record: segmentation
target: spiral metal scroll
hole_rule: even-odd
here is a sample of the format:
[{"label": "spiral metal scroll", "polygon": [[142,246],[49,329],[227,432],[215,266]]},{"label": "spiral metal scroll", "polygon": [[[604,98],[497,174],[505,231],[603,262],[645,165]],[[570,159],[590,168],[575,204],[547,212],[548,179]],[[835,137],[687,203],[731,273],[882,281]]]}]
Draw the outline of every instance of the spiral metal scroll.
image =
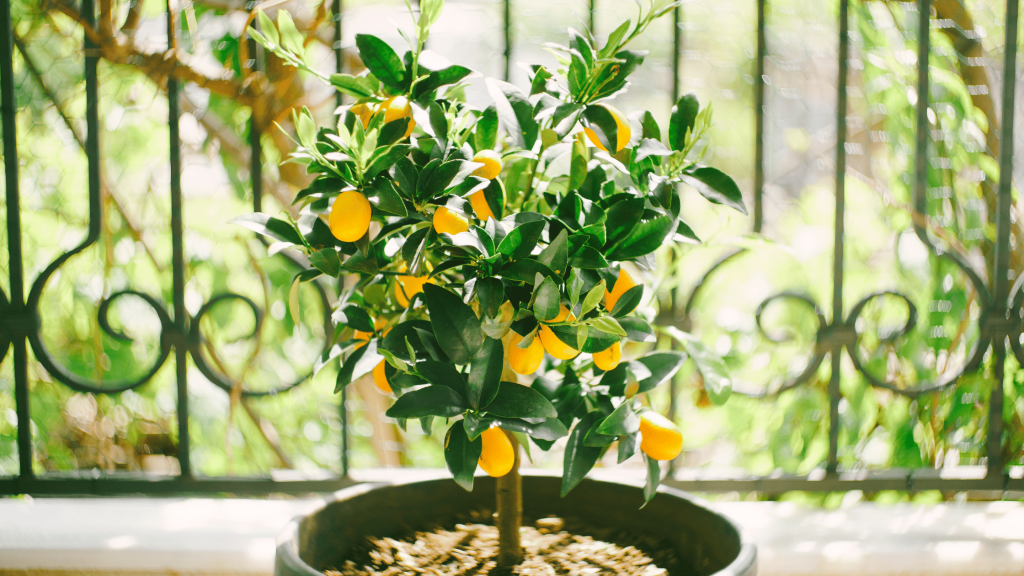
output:
[{"label": "spiral metal scroll", "polygon": [[[38,310],[42,295],[49,280],[68,260],[96,243],[101,235],[102,209],[100,190],[100,174],[97,57],[86,55],[85,68],[87,103],[86,109],[89,209],[88,233],[81,243],[61,255],[43,270],[33,283],[25,307],[33,325],[25,334],[37,359],[53,378],[76,391],[103,394],[120,393],[145,384],[160,370],[174,347],[185,347],[200,371],[213,383],[225,390],[234,388],[234,381],[211,366],[202,352],[204,337],[200,329],[202,317],[219,303],[231,300],[241,301],[249,307],[256,320],[254,329],[248,338],[259,338],[263,324],[264,312],[250,299],[237,293],[224,293],[213,297],[200,308],[196,315],[187,319],[183,333],[172,318],[164,304],[152,296],[130,289],[111,294],[102,300],[97,311],[99,325],[103,332],[118,341],[129,342],[131,338],[111,326],[109,317],[110,307],[119,298],[133,296],[141,299],[155,312],[160,322],[160,349],[156,358],[141,376],[134,379],[111,382],[96,382],[76,374],[60,363],[44,343]],[[330,349],[329,335],[333,333],[328,294],[322,282],[313,282],[323,305],[323,320],[325,332],[324,353]],[[242,396],[257,396],[274,395],[291,389],[310,378],[311,373],[267,390],[252,390],[242,385]],[[12,339],[7,329],[0,333],[0,362],[5,356]],[[11,308],[6,296],[0,291],[0,317],[5,317]],[[177,99],[169,97],[172,122],[177,119]],[[171,154],[172,173],[180,173],[180,164],[176,154]],[[91,1],[85,0],[82,13],[92,20]],[[181,235],[180,222],[175,223],[172,215],[172,234]],[[171,149],[180,146],[176,132],[172,130]],[[304,265],[289,257],[288,262],[300,269],[306,269]],[[184,262],[176,259],[172,264],[176,269],[183,270]],[[85,46],[88,54],[92,46],[86,35]],[[182,194],[172,184],[172,196]]]}]

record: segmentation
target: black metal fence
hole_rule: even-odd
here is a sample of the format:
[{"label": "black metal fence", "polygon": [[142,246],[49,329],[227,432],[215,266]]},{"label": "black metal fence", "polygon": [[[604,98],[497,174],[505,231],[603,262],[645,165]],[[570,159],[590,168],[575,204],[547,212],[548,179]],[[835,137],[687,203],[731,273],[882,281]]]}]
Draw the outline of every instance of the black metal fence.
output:
[{"label": "black metal fence", "polygon": [[[0,97],[2,104],[10,284],[10,297],[0,292],[0,363],[10,353],[14,368],[20,475],[0,480],[0,494],[102,494],[213,492],[254,493],[327,491],[348,485],[348,424],[342,407],[341,476],[332,479],[287,481],[253,478],[208,478],[196,474],[190,460],[188,362],[192,361],[205,377],[229,393],[236,384],[201,353],[200,319],[217,303],[235,299],[252,308],[258,327],[263,313],[253,299],[228,292],[213,297],[191,316],[186,310],[183,208],[179,130],[179,81],[169,76],[166,89],[169,118],[173,301],[170,307],[154,296],[135,290],[118,291],[104,298],[98,310],[100,326],[109,337],[126,339],[106,319],[111,303],[125,295],[143,299],[158,315],[161,327],[159,354],[146,373],[131,381],[96,384],[62,365],[47,347],[41,334],[40,301],[43,290],[62,264],[98,241],[102,223],[99,95],[95,45],[84,39],[89,213],[88,235],[78,246],[62,254],[33,279],[24,275],[18,145],[15,126],[14,46],[10,4],[5,0],[0,11]],[[981,306],[980,333],[961,368],[934,381],[905,385],[866,369],[859,346],[858,320],[863,310],[879,298],[903,298],[909,310],[904,326],[881,338],[880,345],[891,342],[913,329],[918,317],[911,299],[895,292],[874,293],[848,308],[844,302],[845,201],[848,153],[848,80],[851,70],[849,15],[850,0],[838,0],[838,100],[836,117],[834,254],[832,304],[830,314],[805,294],[788,292],[769,297],[760,308],[781,300],[796,300],[812,308],[817,319],[816,347],[804,369],[771,392],[776,393],[807,383],[828,357],[831,367],[829,383],[829,450],[823,468],[806,476],[699,478],[679,471],[665,483],[696,491],[753,491],[776,493],[787,491],[898,490],[1024,490],[1024,479],[1013,476],[999,454],[1004,433],[1003,403],[1004,359],[1011,354],[1024,362],[1021,339],[1024,310],[1024,280],[1011,276],[1010,253],[1021,239],[1011,239],[1011,175],[1013,170],[1018,1],[1006,1],[1000,139],[997,199],[994,265],[990,274],[977,269],[976,264],[936,244],[921,218],[914,219],[914,232],[936,254],[952,260],[968,278]],[[35,475],[34,471],[28,349],[53,379],[76,391],[111,395],[146,384],[173,354],[177,387],[178,477],[88,473]],[[839,464],[841,362],[845,349],[855,368],[872,386],[913,398],[934,394],[955,386],[962,375],[977,370],[990,352],[993,371],[988,406],[987,457],[984,469],[954,478],[936,470],[841,471]],[[946,25],[933,19],[930,0],[918,0],[916,136],[912,170],[912,210],[917,217],[927,212],[929,145],[929,29]],[[753,231],[760,232],[764,222],[765,146],[766,61],[770,58],[766,41],[766,21],[771,18],[771,2],[757,0],[753,193]],[[673,15],[672,96],[675,102],[681,85],[685,5]],[[504,68],[506,79],[511,74],[514,0],[503,0]],[[250,126],[251,174],[263,173],[260,131]],[[275,395],[303,383],[305,376],[268,390],[241,389],[242,396]],[[685,326],[704,279],[689,293],[683,318],[667,319]],[[325,311],[325,330],[331,334],[329,287],[318,286]],[[261,211],[262,179],[252,178],[253,210]],[[335,43],[335,65],[340,72],[345,64],[340,40]],[[94,0],[81,0],[81,12],[92,22]],[[713,275],[740,252],[731,252],[706,274]],[[333,32],[340,39],[343,18],[334,17]],[[173,18],[168,7],[168,39],[174,37]],[[333,0],[332,13],[342,15],[342,0]],[[591,27],[594,21],[595,0],[589,1]]]}]

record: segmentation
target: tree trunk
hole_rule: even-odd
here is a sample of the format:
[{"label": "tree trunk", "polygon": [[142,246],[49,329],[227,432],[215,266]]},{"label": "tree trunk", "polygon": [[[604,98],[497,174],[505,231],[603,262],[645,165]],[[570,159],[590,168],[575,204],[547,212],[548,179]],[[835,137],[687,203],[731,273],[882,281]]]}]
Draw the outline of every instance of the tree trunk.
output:
[{"label": "tree trunk", "polygon": [[518,441],[512,433],[502,430],[512,443],[514,454],[514,463],[510,472],[504,476],[497,478],[497,524],[499,535],[499,544],[498,565],[502,567],[512,567],[522,562],[522,548],[520,540],[520,530],[522,519],[522,486],[519,471],[520,462],[519,445]]}]

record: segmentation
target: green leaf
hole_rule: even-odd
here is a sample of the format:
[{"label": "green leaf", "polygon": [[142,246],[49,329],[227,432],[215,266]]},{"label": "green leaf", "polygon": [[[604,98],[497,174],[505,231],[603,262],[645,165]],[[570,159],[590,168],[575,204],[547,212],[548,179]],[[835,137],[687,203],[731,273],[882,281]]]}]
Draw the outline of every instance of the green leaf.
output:
[{"label": "green leaf", "polygon": [[679,220],[675,233],[683,237],[684,241],[694,244],[700,244],[701,240],[692,229],[689,225],[681,220]]},{"label": "green leaf", "polygon": [[485,337],[480,327],[480,322],[470,307],[464,303],[460,297],[444,288],[429,283],[424,285],[423,292],[428,310],[433,331],[442,349],[457,364],[469,364],[483,345]]},{"label": "green leaf", "polygon": [[462,66],[454,65],[444,69],[431,72],[426,78],[419,81],[415,86],[413,99],[418,100],[443,86],[455,84],[470,75],[473,71]]},{"label": "green leaf", "polygon": [[686,333],[689,337],[681,340],[704,379],[704,387],[710,400],[717,405],[725,404],[731,394],[732,384],[726,367],[721,357],[715,354],[705,346],[695,337]]},{"label": "green leaf", "polygon": [[375,90],[371,80],[366,77],[358,77],[347,74],[335,73],[337,74],[331,74],[330,79],[331,84],[343,93],[354,97],[358,99],[374,96]]},{"label": "green leaf", "polygon": [[467,396],[466,387],[466,380],[465,376],[458,372],[454,365],[446,362],[433,360],[426,360],[416,364],[416,371],[425,379],[433,385],[444,386],[451,388],[464,398]]},{"label": "green leaf", "polygon": [[609,264],[602,254],[596,249],[590,246],[583,246],[577,251],[569,261],[570,266],[581,269],[597,270],[601,269],[608,268]]},{"label": "green leaf", "polygon": [[692,186],[710,202],[727,206],[747,215],[747,211],[742,198],[742,194],[738,186],[732,178],[716,168],[704,166],[684,172],[681,176],[683,181]]},{"label": "green leaf", "polygon": [[586,108],[583,114],[583,118],[587,127],[589,127],[596,135],[601,143],[609,152],[613,154],[618,152],[618,124],[612,114],[605,106],[599,105],[591,105]]},{"label": "green leaf", "polygon": [[594,309],[595,309],[604,297],[606,292],[606,285],[603,279],[599,284],[590,290],[585,297],[581,309],[580,316],[581,318]]},{"label": "green leaf", "polygon": [[620,48],[620,43],[630,29],[632,22],[628,20],[626,20],[613,31],[609,36],[605,45],[601,50],[598,55],[600,59],[604,59],[610,57],[614,52]]},{"label": "green leaf", "polygon": [[558,415],[553,405],[541,394],[532,388],[515,383],[507,382],[500,382],[495,395],[491,401],[481,408],[485,411],[496,416],[511,418],[552,418]]},{"label": "green leaf", "polygon": [[504,363],[504,351],[502,342],[496,339],[486,338],[473,358],[468,376],[467,397],[472,408],[480,408],[481,396],[486,386],[499,385]]},{"label": "green leaf", "polygon": [[651,139],[657,141],[661,141],[661,131],[653,115],[650,111],[645,111],[641,119],[642,133],[642,137],[645,139]]},{"label": "green leaf", "polygon": [[392,180],[385,178],[379,178],[372,187],[364,190],[367,200],[378,209],[388,213],[403,217],[408,215],[407,208],[395,189]]},{"label": "green leaf", "polygon": [[548,321],[557,317],[560,311],[560,294],[558,289],[554,282],[549,278],[544,278],[536,288],[533,309],[535,317],[541,321]]},{"label": "green leaf", "polygon": [[513,260],[517,260],[528,256],[539,241],[547,222],[543,220],[536,220],[523,223],[515,228],[498,244],[497,251],[508,256]]},{"label": "green leaf", "polygon": [[564,452],[563,471],[563,476],[561,488],[561,496],[565,497],[573,488],[577,486],[595,465],[603,450],[599,447],[586,446],[584,440],[590,431],[604,416],[599,412],[590,412],[576,424],[570,435]]},{"label": "green leaf", "polygon": [[518,432],[526,434],[536,439],[552,441],[563,437],[568,434],[568,430],[562,422],[556,418],[547,418],[538,423],[531,423],[521,419],[513,418],[496,418],[490,419],[504,429],[513,432]]},{"label": "green leaf", "polygon": [[694,128],[697,115],[699,112],[699,103],[695,94],[690,93],[681,97],[677,103],[672,109],[669,127],[669,144],[673,151],[683,151],[685,147],[687,132]]},{"label": "green leaf", "polygon": [[633,434],[639,431],[640,423],[640,417],[633,411],[631,400],[626,400],[606,418],[601,422],[597,429],[598,434],[618,436]]},{"label": "green leaf", "polygon": [[404,92],[408,82],[406,69],[396,52],[385,42],[379,38],[368,34],[356,34],[356,43],[360,58],[373,75],[390,88],[399,92]]},{"label": "green leaf", "polygon": [[448,148],[448,138],[449,126],[444,109],[436,101],[429,104],[428,111],[429,122],[434,134],[435,138],[442,151]]},{"label": "green leaf", "polygon": [[591,325],[598,329],[608,333],[623,337],[627,336],[626,332],[615,319],[609,316],[602,316],[592,320]]},{"label": "green leaf", "polygon": [[241,226],[260,234],[282,242],[287,242],[298,245],[302,245],[302,239],[299,233],[293,225],[285,221],[273,218],[268,215],[260,213],[249,213],[234,218],[228,222]]},{"label": "green leaf", "polygon": [[628,237],[640,221],[644,213],[646,201],[642,198],[631,197],[619,201],[608,208],[606,225],[607,236],[606,247],[613,247],[622,240]]},{"label": "green leaf", "polygon": [[429,385],[425,387],[407,392],[398,398],[393,406],[386,411],[385,415],[392,418],[419,418],[427,416],[436,416],[449,418],[460,414],[468,408],[464,399],[451,388],[446,386]]},{"label": "green leaf", "polygon": [[625,292],[616,302],[611,312],[614,317],[624,316],[636,309],[643,297],[644,287],[641,283]]},{"label": "green leaf", "polygon": [[281,45],[290,52],[297,55],[301,58],[304,54],[303,37],[296,28],[291,16],[286,10],[280,9],[277,14],[277,24],[281,39]]},{"label": "green leaf", "polygon": [[686,357],[683,353],[676,351],[657,351],[637,360],[651,371],[651,375],[639,381],[639,393],[646,392],[658,386],[673,376],[685,361]]},{"label": "green leaf", "polygon": [[558,274],[562,273],[566,270],[568,250],[568,232],[564,228],[537,257],[538,261],[546,265]]},{"label": "green leaf", "polygon": [[643,491],[644,497],[644,507],[657,493],[657,489],[659,485],[661,472],[660,468],[660,464],[658,460],[651,458],[645,454],[644,456],[647,466],[647,480]]},{"label": "green leaf", "polygon": [[325,274],[337,278],[341,272],[341,262],[336,249],[332,247],[310,253],[308,257],[311,265]]},{"label": "green leaf", "polygon": [[335,393],[340,392],[343,387],[353,381],[371,372],[383,359],[382,355],[377,354],[377,346],[376,341],[371,341],[366,345],[354,350],[350,356],[341,365],[336,381]]},{"label": "green leaf", "polygon": [[617,463],[620,464],[624,462],[634,455],[639,445],[639,434],[635,432],[627,435],[620,436],[618,443],[618,448]]},{"label": "green leaf", "polygon": [[656,338],[653,329],[647,321],[641,318],[633,317],[627,317],[623,318],[619,318],[618,322],[625,331],[628,339],[638,342],[655,342]]},{"label": "green leaf", "polygon": [[480,304],[480,308],[487,317],[496,317],[500,311],[500,307],[505,299],[504,285],[501,281],[495,278],[478,278],[476,284],[476,293]]},{"label": "green leaf", "polygon": [[474,136],[474,143],[476,150],[489,150],[493,149],[496,143],[499,123],[497,109],[493,104],[483,111],[476,125]]},{"label": "green leaf", "polygon": [[474,476],[482,450],[482,441],[477,436],[474,440],[470,440],[464,427],[464,420],[459,420],[450,427],[446,435],[444,446],[445,461],[448,469],[452,474],[456,482],[467,491],[471,491],[473,487]]},{"label": "green leaf", "polygon": [[557,277],[551,269],[535,260],[527,258],[514,261],[500,269],[499,274],[508,279],[530,283],[534,282],[535,276],[539,273],[550,278],[555,278]]},{"label": "green leaf", "polygon": [[578,270],[574,268],[571,271],[566,283],[571,309],[575,309],[576,305],[579,301],[580,296],[584,285],[584,282]]},{"label": "green leaf", "polygon": [[608,258],[615,261],[623,261],[650,254],[660,247],[676,228],[676,220],[668,215],[663,215],[650,220],[636,224],[625,238],[621,239],[608,253]]},{"label": "green leaf", "polygon": [[520,148],[527,150],[531,150],[536,142],[539,134],[539,126],[533,116],[533,106],[526,95],[513,85],[489,77],[486,82],[489,93],[494,103],[501,124],[505,129],[513,143]]},{"label": "green leaf", "polygon": [[471,411],[465,413],[463,420],[465,430],[470,440],[476,440],[480,435],[484,431],[491,427],[495,420],[488,418],[481,418]]}]

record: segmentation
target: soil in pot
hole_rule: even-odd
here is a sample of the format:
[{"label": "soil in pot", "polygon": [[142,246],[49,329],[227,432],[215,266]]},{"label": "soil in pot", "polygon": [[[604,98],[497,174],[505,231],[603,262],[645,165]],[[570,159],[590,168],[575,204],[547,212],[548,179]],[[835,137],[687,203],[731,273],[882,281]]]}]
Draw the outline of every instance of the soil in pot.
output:
[{"label": "soil in pot", "polygon": [[496,562],[498,555],[498,531],[491,521],[490,511],[476,511],[451,525],[435,527],[409,534],[401,538],[370,538],[352,549],[344,565],[335,570],[326,571],[327,576],[396,576],[400,574],[425,574],[478,576],[515,574],[544,576],[551,575],[583,575],[670,576],[679,572],[679,561],[672,547],[651,537],[639,536],[620,530],[593,527],[572,519],[544,518],[531,522],[524,521],[521,536],[525,561],[511,570],[498,568]]}]

